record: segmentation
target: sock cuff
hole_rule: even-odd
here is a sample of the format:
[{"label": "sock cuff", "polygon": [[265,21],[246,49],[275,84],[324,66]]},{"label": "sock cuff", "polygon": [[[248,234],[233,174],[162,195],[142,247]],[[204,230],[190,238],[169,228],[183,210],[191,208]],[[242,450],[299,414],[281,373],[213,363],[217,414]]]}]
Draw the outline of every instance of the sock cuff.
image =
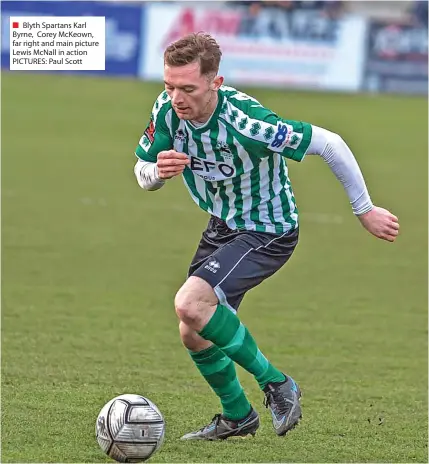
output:
[{"label": "sock cuff", "polygon": [[223,324],[222,323],[222,318],[223,320],[222,313],[222,306],[218,304],[215,311],[212,316],[208,322],[199,333],[200,336],[205,339],[208,339],[211,335],[216,329],[218,327]]},{"label": "sock cuff", "polygon": [[196,362],[207,361],[205,360],[211,359],[212,361],[216,361],[219,357],[219,359],[223,356],[224,356],[223,352],[215,345],[214,344],[209,347],[200,351],[196,352],[189,350],[188,351],[188,352],[192,359]]},{"label": "sock cuff", "polygon": [[[213,341],[219,346],[223,346],[223,341],[228,341],[236,332],[240,324],[239,318],[227,308],[225,306],[218,304],[215,312],[207,324],[199,333],[202,338]],[[220,343],[216,340],[219,339]]]}]

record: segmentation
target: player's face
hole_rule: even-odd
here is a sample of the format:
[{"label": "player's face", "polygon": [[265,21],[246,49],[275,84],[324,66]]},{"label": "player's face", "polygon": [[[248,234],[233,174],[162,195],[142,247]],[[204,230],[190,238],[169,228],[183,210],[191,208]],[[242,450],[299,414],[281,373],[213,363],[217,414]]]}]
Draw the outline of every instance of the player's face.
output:
[{"label": "player's face", "polygon": [[164,67],[164,79],[166,91],[170,97],[174,109],[177,115],[180,119],[191,120],[204,120],[210,116],[216,105],[216,93],[223,81],[222,77],[209,78],[200,74],[200,66],[198,62],[194,62],[184,66],[178,66],[174,67],[166,65]]}]

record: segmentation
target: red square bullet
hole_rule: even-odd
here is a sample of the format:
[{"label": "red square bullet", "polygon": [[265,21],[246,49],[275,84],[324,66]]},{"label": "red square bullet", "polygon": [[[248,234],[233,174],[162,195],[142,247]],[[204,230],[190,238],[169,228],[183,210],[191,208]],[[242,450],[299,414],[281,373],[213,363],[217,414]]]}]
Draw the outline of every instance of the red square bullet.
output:
[{"label": "red square bullet", "polygon": [[13,22],[13,28],[19,28],[19,23],[17,22]]}]

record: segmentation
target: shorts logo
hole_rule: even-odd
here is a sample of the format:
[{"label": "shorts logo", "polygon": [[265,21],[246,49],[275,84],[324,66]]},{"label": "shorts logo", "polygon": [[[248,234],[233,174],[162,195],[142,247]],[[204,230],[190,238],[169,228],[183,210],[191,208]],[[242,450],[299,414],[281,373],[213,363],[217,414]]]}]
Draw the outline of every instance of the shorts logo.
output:
[{"label": "shorts logo", "polygon": [[150,121],[150,122],[146,129],[144,133],[151,143],[155,142],[154,141],[155,126],[152,117]]},{"label": "shorts logo", "polygon": [[204,268],[214,273],[216,273],[219,268],[220,270],[220,263],[215,259],[213,258],[209,260],[208,264],[206,264]]},{"label": "shorts logo", "polygon": [[287,126],[279,123],[278,128],[273,141],[270,145],[275,148],[280,148],[284,143],[285,145],[286,138],[288,133]]}]

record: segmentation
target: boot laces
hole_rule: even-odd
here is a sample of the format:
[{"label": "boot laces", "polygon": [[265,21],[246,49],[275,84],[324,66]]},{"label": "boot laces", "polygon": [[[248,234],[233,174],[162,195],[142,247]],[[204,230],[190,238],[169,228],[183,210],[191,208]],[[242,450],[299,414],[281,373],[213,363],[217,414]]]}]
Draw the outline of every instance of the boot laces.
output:
[{"label": "boot laces", "polygon": [[269,406],[277,412],[282,415],[288,413],[291,406],[289,402],[287,402],[284,396],[279,389],[274,389],[266,392],[264,401],[263,403],[266,408]]},{"label": "boot laces", "polygon": [[217,426],[221,418],[221,414],[216,414],[212,419],[209,424],[208,424],[200,429],[201,432],[208,428],[214,423],[217,425],[215,426]]}]

